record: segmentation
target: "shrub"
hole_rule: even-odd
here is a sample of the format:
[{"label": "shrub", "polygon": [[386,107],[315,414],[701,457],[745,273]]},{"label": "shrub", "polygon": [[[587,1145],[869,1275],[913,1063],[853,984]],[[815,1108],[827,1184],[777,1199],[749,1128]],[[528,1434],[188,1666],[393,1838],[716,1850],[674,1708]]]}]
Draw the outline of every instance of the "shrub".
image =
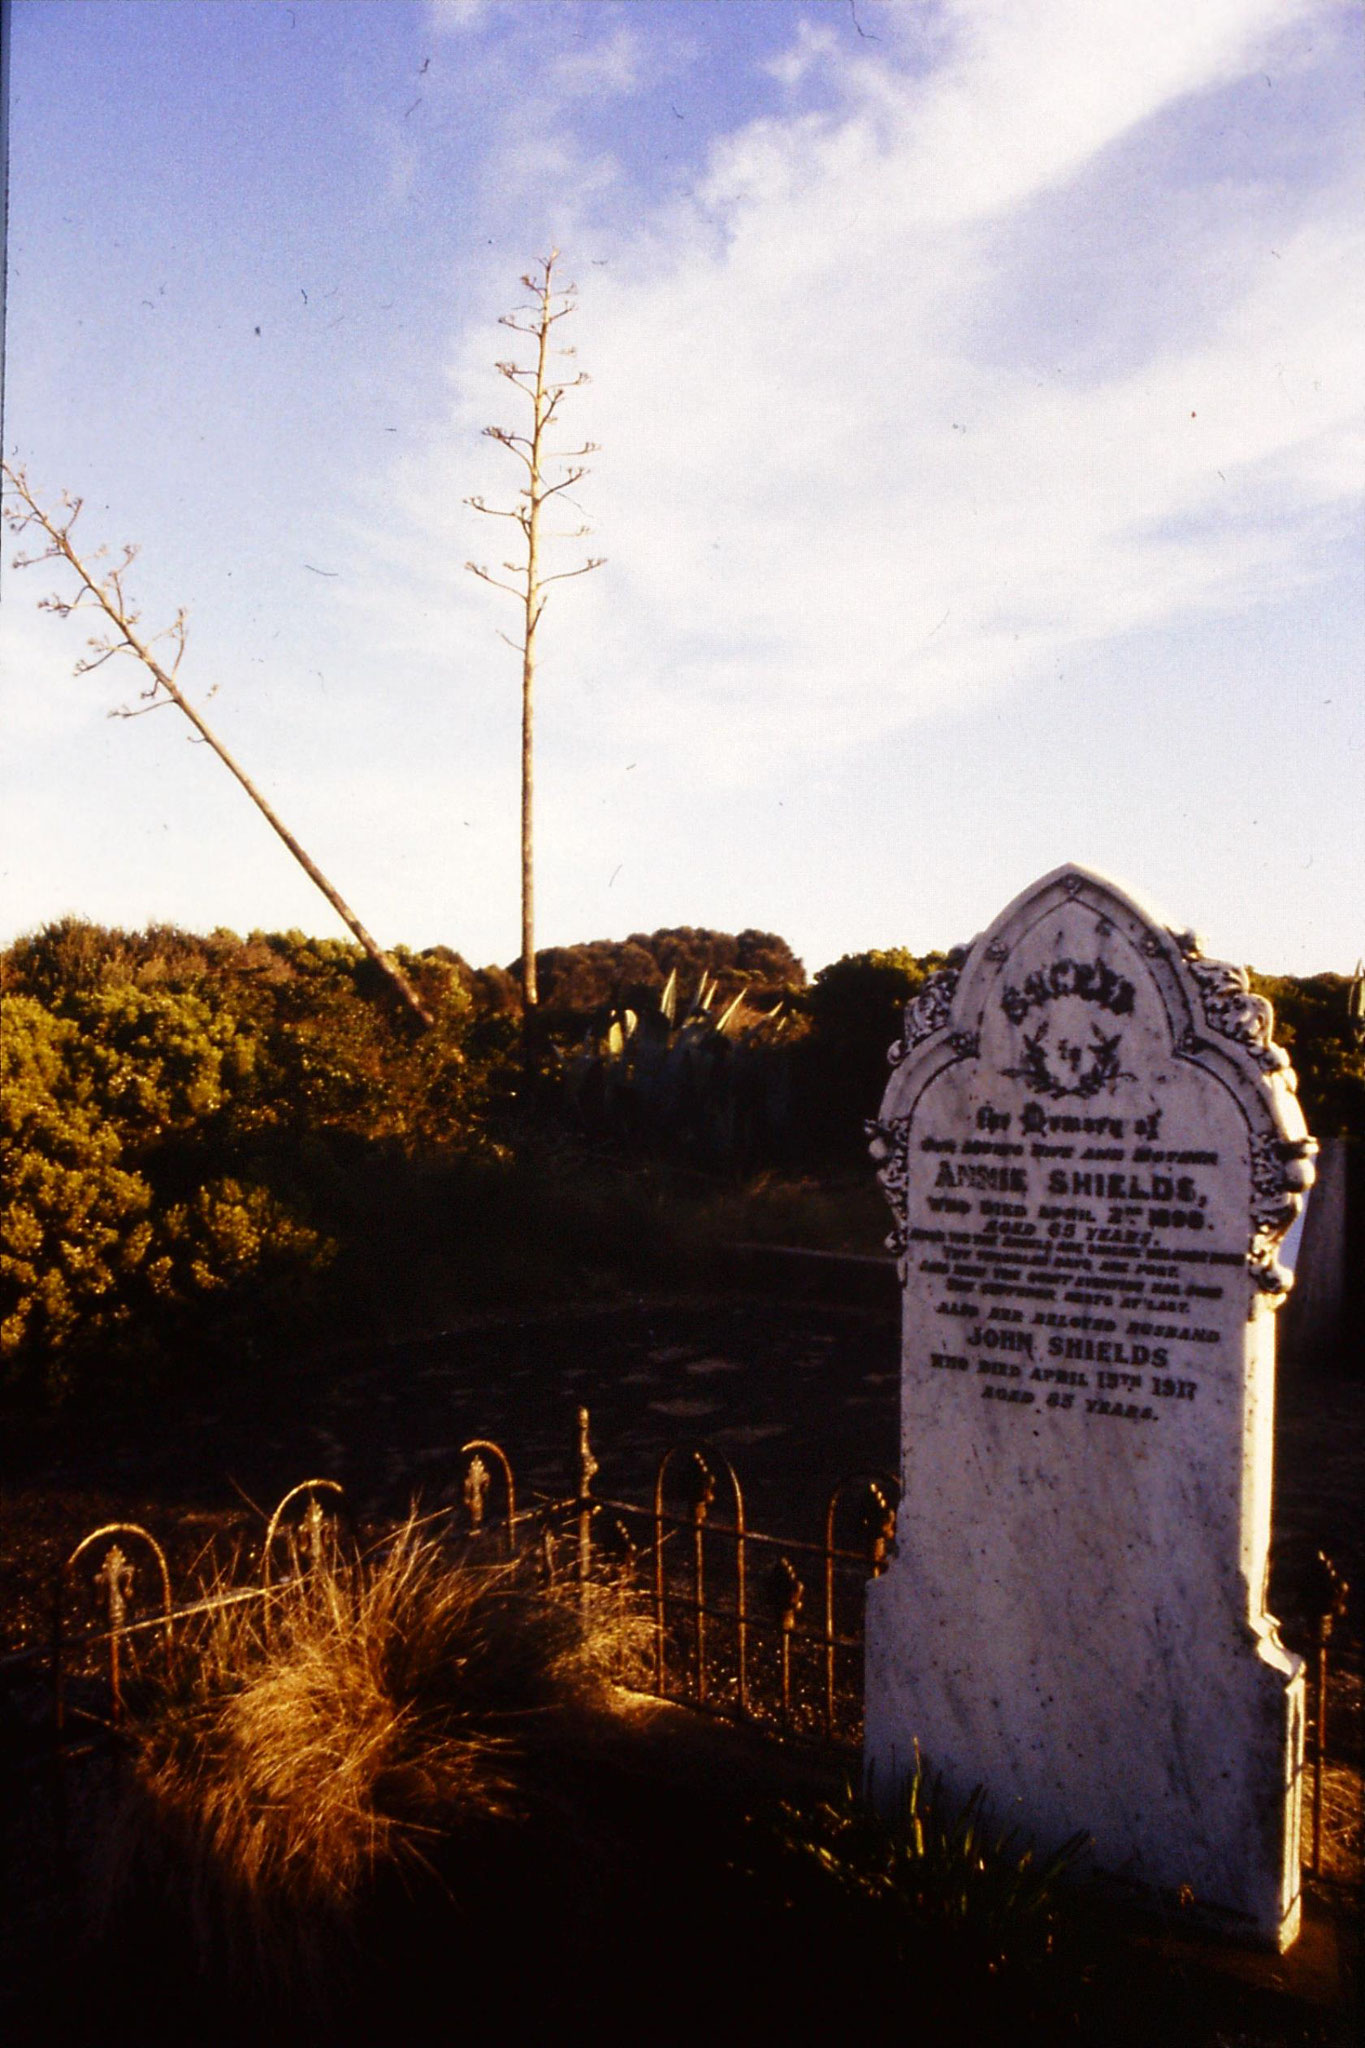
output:
[{"label": "shrub", "polygon": [[5,953],[4,1122],[0,1135],[8,1192],[0,1223],[0,1346],[10,1383],[53,1394],[168,1359],[177,1346],[253,1352],[280,1343],[308,1303],[300,1286],[331,1262],[343,1231],[366,1235],[349,1197],[360,1153],[391,1156],[399,1179],[406,1161],[486,1150],[487,1064],[467,1055],[471,1000],[454,961],[400,955],[436,1021],[421,1037],[393,1007],[387,985],[358,946],[290,934],[198,937],[161,926],[133,934],[65,919],[13,944]]},{"label": "shrub", "polygon": [[1342,1135],[1365,1139],[1365,1040],[1356,1034],[1349,1001],[1352,984],[1343,975],[1323,974],[1311,977],[1268,976],[1251,973],[1251,988],[1271,1001],[1275,1011],[1275,1037],[1290,1055],[1297,1078],[1299,1095],[1310,1130],[1319,1139]]},{"label": "shrub", "polygon": [[67,999],[71,1014],[56,1014],[31,995],[9,995],[0,1018],[0,1165],[6,1189],[0,1216],[0,1281],[4,1289],[0,1352],[9,1380],[54,1396],[67,1391],[82,1364],[133,1344],[141,1354],[195,1301],[281,1280],[291,1286],[328,1263],[333,1247],[262,1185],[209,1171],[204,1157],[187,1175],[175,1149],[222,1111],[226,1089],[252,1065],[230,1020],[216,1019],[197,998],[124,986],[78,988]]},{"label": "shrub", "polygon": [[809,1034],[791,1047],[793,1131],[800,1157],[810,1163],[864,1166],[865,1158],[864,1120],[875,1114],[888,1078],[887,1048],[901,1036],[905,1005],[945,957],[934,953],[920,958],[901,948],[848,955],[822,969],[805,995],[804,1005],[810,1020]]},{"label": "shrub", "polygon": [[126,1283],[144,1261],[152,1237],[147,1215],[151,1197],[146,1180],[123,1167],[121,1139],[75,1074],[76,1026],[49,1014],[36,1000],[21,996],[7,998],[0,1016],[0,1166],[6,1191],[0,1217],[0,1281],[5,1289],[0,1354],[7,1363],[27,1353],[47,1357],[50,1375],[59,1380],[62,1352],[79,1332],[99,1333],[116,1327],[131,1314]]},{"label": "shrub", "polygon": [[688,999],[682,993],[674,970],[660,992],[640,997],[639,1009],[618,1005],[599,1015],[564,1074],[563,1105],[582,1133],[638,1153],[664,1154],[676,1162],[711,1172],[741,1173],[772,1158],[781,1148],[786,1117],[787,1068],[776,1051],[795,1019],[783,1000],[766,1011],[748,1006],[742,991],[723,1001],[714,980],[704,973]]},{"label": "shrub", "polygon": [[601,940],[536,953],[542,1007],[568,1031],[609,1005],[637,1006],[662,989],[671,974],[688,990],[710,979],[723,1005],[746,989],[752,1001],[766,1008],[805,983],[804,967],[778,935],[750,929],[734,935],[705,928],[680,927],[630,935],[625,941]]}]

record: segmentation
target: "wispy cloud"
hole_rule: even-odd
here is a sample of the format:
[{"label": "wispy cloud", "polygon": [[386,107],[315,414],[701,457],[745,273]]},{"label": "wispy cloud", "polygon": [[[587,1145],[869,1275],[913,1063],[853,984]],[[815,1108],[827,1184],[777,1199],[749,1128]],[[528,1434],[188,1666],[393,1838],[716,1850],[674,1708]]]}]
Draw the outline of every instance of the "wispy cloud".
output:
[{"label": "wispy cloud", "polygon": [[425,15],[429,32],[440,35],[457,35],[474,30],[484,25],[491,11],[491,0],[426,0]]},{"label": "wispy cloud", "polygon": [[578,51],[560,57],[551,68],[552,88],[566,99],[599,94],[625,94],[635,89],[640,80],[642,53],[640,38],[628,24],[620,24],[608,35]]},{"label": "wispy cloud", "polygon": [[[724,723],[727,772],[746,779],[779,754],[807,758],[942,707],[1020,686],[1072,647],[1310,583],[1360,481],[1349,438],[1360,407],[1359,361],[1345,309],[1359,294],[1363,239],[1346,193],[1327,185],[1310,205],[1222,162],[1200,122],[1223,94],[1219,119],[1255,125],[1272,68],[1304,61],[1293,8],[1263,0],[1098,8],[1062,0],[1050,5],[959,4],[942,11],[935,50],[898,63],[862,49],[844,69],[837,108],[753,122],[718,143],[696,195],[633,221],[600,215],[590,241],[612,260],[586,272],[576,340],[595,380],[577,415],[604,449],[585,492],[610,569],[567,601],[579,608],[562,688],[584,694],[604,672],[631,680],[593,719],[718,765],[698,712]],[[470,431],[491,398],[487,335],[465,333],[453,368],[457,423]],[[1103,332],[1107,296],[1143,302],[1122,347]],[[1070,292],[1095,344],[1056,332],[1056,299]],[[423,504],[452,503],[444,455],[426,473]],[[818,59],[826,40],[802,23],[792,70]],[[1138,274],[1092,274],[1131,238]],[[1168,204],[1184,241],[1151,231],[1150,214]],[[571,125],[546,136],[563,168],[574,152]],[[472,591],[456,601],[463,637],[482,600]]]}]

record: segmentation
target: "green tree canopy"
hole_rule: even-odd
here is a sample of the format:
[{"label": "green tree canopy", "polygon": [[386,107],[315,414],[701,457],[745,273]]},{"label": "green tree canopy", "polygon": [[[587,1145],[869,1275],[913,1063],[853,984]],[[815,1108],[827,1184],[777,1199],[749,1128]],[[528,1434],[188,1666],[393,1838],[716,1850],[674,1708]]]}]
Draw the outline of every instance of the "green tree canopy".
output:
[{"label": "green tree canopy", "polygon": [[1291,1058],[1298,1081],[1300,1099],[1310,1131],[1319,1139],[1343,1135],[1365,1140],[1365,1043],[1356,1037],[1348,1003],[1351,984],[1347,977],[1329,973],[1306,977],[1271,976],[1251,973],[1252,988],[1271,1002],[1275,1011],[1275,1036]]}]

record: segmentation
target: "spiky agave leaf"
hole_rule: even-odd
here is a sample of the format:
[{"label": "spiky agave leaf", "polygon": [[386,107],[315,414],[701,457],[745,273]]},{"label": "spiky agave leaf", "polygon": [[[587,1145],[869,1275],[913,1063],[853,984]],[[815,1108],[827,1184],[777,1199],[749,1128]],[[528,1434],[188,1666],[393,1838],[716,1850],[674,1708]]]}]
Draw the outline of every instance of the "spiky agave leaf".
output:
[{"label": "spiky agave leaf", "polygon": [[715,1028],[718,1034],[727,1036],[732,1022],[740,1011],[744,1002],[745,986],[741,988],[716,1022]]},{"label": "spiky agave leaf", "polygon": [[670,972],[660,996],[658,1006],[659,1011],[670,1027],[675,1023],[676,1012],[678,981],[676,965]]}]

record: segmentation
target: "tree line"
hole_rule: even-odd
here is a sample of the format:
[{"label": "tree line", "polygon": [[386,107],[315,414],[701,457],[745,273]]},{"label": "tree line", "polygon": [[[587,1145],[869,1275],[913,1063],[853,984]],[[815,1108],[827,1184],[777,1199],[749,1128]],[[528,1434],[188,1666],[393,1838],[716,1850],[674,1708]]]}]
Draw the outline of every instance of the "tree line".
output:
[{"label": "tree line", "polygon": [[[394,953],[432,1024],[415,1029],[411,1007],[360,944],[291,932],[197,935],[164,925],[130,933],[67,917],[13,943],[3,953],[3,1209],[0,1213],[0,1353],[9,1385],[54,1393],[108,1369],[207,1345],[224,1353],[298,1340],[363,1246],[387,1229],[395,1268],[384,1283],[402,1291],[404,1246],[426,1230],[440,1254],[488,1265],[487,1232],[528,1229],[508,1186],[560,1187],[566,1212],[583,1204],[584,1173],[608,1159],[622,1175],[675,1170],[719,1185],[771,1173],[857,1176],[863,1169],[863,1119],[875,1112],[904,1004],[943,958],[894,949],[845,956],[811,979],[779,935],[679,927],[540,952],[534,1058],[527,1064],[520,963],[475,969],[448,947]],[[1365,1135],[1365,1049],[1354,1035],[1342,976],[1260,979],[1297,1068],[1308,1123],[1318,1136]]]}]

